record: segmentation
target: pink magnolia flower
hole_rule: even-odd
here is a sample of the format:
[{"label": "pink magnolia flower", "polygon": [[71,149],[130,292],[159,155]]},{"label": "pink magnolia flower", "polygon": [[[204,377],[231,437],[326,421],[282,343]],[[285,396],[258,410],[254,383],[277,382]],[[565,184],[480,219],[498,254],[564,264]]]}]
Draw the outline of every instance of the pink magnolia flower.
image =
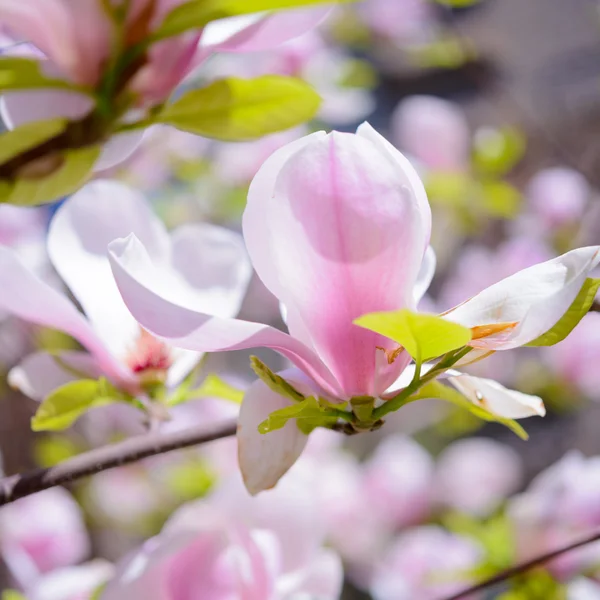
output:
[{"label": "pink magnolia flower", "polygon": [[583,175],[571,169],[563,167],[556,167],[543,170],[536,174],[529,183],[526,192],[527,197],[537,216],[541,217],[546,227],[557,227],[571,223],[576,223],[582,216],[591,194],[591,188]]},{"label": "pink magnolia flower", "polygon": [[399,536],[377,567],[370,586],[370,592],[375,600],[436,600],[457,592],[471,582],[467,571],[475,568],[483,557],[482,549],[472,540],[448,532],[436,526],[425,526],[408,531]]},{"label": "pink magnolia flower", "polygon": [[464,114],[459,106],[448,101],[437,97],[416,95],[401,101],[392,115],[392,138],[396,145],[426,168],[438,171],[465,171],[469,166],[471,143],[471,133]]},{"label": "pink magnolia flower", "polygon": [[340,560],[332,551],[323,549],[323,531],[319,524],[319,513],[317,504],[307,488],[291,480],[275,491],[255,499],[249,497],[238,479],[227,483],[210,498],[181,508],[167,524],[161,534],[144,545],[141,550],[118,565],[116,576],[101,593],[100,600],[143,598],[149,600],[183,600],[201,598],[205,600],[291,600],[302,597],[317,597],[326,600],[336,600],[341,592],[342,572]]},{"label": "pink magnolia flower", "polygon": [[0,549],[3,559],[18,583],[28,585],[42,574],[55,569],[72,565],[84,559],[90,553],[90,543],[81,511],[76,501],[63,488],[54,488],[19,500],[2,508],[0,512]]},{"label": "pink magnolia flower", "polygon": [[[186,76],[215,52],[249,52],[275,47],[308,31],[322,20],[330,9],[325,7],[275,13],[263,13],[214,21],[201,30],[193,30],[152,44],[135,72],[129,75],[124,85],[134,99],[136,108],[147,108],[165,101]],[[117,32],[114,22],[102,0],[1,0],[0,5],[0,23],[16,37],[28,40],[43,56],[37,57],[37,52],[30,53],[32,58],[39,58],[43,69],[47,74],[90,89],[96,88],[101,82],[114,51]],[[84,91],[49,89],[7,92],[2,96],[0,111],[5,124],[12,129],[29,122],[59,117],[82,119],[95,108],[95,99]],[[171,11],[183,4],[184,0],[136,0],[129,3],[124,25],[123,42],[126,48],[141,42],[157,30]],[[113,136],[106,144],[95,166],[96,171],[109,168],[129,157],[142,140],[143,129]],[[125,6],[123,0],[112,0],[113,7]]]},{"label": "pink magnolia flower", "polygon": [[193,306],[203,305],[209,312],[228,318],[238,313],[251,273],[243,245],[237,234],[222,228],[206,224],[182,226],[169,236],[142,196],[124,185],[107,181],[98,181],[90,184],[64,203],[53,218],[48,237],[48,250],[52,263],[85,312],[85,317],[66,296],[48,285],[25,267],[16,254],[9,249],[0,247],[0,282],[5,292],[0,299],[0,308],[27,321],[64,331],[79,341],[86,350],[59,353],[58,358],[43,351],[30,355],[10,373],[10,383],[32,398],[41,399],[57,387],[78,377],[63,365],[93,378],[104,375],[121,388],[134,394],[141,393],[145,378],[157,376],[170,386],[178,384],[197,363],[201,355],[197,352],[179,351],[159,341],[139,326],[123,302],[113,279],[107,257],[107,245],[111,240],[135,231],[145,243],[170,282],[171,291],[178,300]]},{"label": "pink magnolia flower", "polygon": [[471,438],[454,442],[446,448],[438,458],[435,475],[437,500],[444,506],[479,516],[490,514],[502,502],[519,488],[523,478],[523,468],[519,455],[509,447],[493,440],[485,438]]},{"label": "pink magnolia flower", "polygon": [[[580,452],[572,451],[536,477],[525,492],[513,498],[509,504],[508,513],[515,526],[520,557],[526,560],[538,554],[550,551],[577,540],[600,524],[600,457],[584,457]],[[587,567],[597,565],[600,558],[600,543],[594,543],[560,557],[550,563],[551,570],[561,579],[568,579],[581,572]]]},{"label": "pink magnolia flower", "polygon": [[357,5],[357,10],[368,26],[378,35],[383,35],[399,42],[414,42],[424,38],[435,22],[433,7],[425,0],[366,0]]},{"label": "pink magnolia flower", "polygon": [[[296,368],[282,374],[302,393],[337,401],[359,396],[382,397],[410,363],[410,356],[391,340],[352,324],[362,314],[415,307],[433,276],[434,261],[427,250],[432,218],[423,185],[408,160],[366,123],[354,134],[318,132],[284,147],[267,160],[251,184],[243,222],[244,236],[254,266],[261,280],[286,308],[289,335],[260,323],[218,318],[177,301],[144,243],[133,236],[113,242],[110,252],[114,275],[125,302],[140,324],[156,336],[188,350],[221,351],[261,346],[273,348],[291,360]],[[474,329],[474,356],[526,344],[551,328],[567,310],[581,289],[588,272],[600,261],[600,247],[582,248],[503,280],[448,313],[445,317]],[[292,402],[258,381],[248,388],[241,410],[238,434],[240,463],[247,487],[253,493],[273,486],[304,449],[307,438],[292,421],[263,437],[256,428],[273,411],[288,406]],[[523,397],[494,388],[495,405],[500,395],[509,403],[522,401]],[[477,390],[465,385],[474,401],[481,402]]]},{"label": "pink magnolia flower", "polygon": [[97,559],[90,562],[77,566],[60,569],[54,571],[33,582],[29,581],[26,590],[28,600],[94,600],[96,591],[111,578],[114,572],[113,565],[101,559]]}]

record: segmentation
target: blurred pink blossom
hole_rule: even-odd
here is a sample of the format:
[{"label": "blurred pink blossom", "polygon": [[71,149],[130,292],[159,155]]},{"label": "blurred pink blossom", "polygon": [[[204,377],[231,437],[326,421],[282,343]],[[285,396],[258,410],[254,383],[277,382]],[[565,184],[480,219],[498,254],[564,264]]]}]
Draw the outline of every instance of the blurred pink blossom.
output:
[{"label": "blurred pink blossom", "polygon": [[436,600],[457,592],[471,582],[468,571],[476,567],[483,556],[482,549],[472,540],[450,533],[439,527],[431,525],[409,530],[397,537],[392,546],[378,564],[370,586],[370,592],[375,600]]},{"label": "blurred pink blossom", "polygon": [[0,509],[0,548],[4,559],[15,579],[21,584],[29,584],[41,574],[77,563],[86,557],[90,551],[90,542],[81,511],[76,501],[63,488],[53,488],[19,500]]},{"label": "blurred pink blossom", "polygon": [[449,445],[437,459],[435,476],[436,480],[436,500],[445,507],[483,517],[490,514],[494,510],[507,498],[519,488],[523,479],[523,468],[519,455],[508,446],[487,438],[469,438],[464,440],[456,441]]}]

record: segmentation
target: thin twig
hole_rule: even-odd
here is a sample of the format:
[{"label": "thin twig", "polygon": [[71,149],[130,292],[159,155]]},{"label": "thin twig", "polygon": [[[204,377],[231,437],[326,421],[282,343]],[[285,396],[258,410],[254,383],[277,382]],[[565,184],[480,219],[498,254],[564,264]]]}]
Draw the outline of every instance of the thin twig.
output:
[{"label": "thin twig", "polygon": [[600,312],[600,301],[594,301],[592,305],[589,310],[589,312]]},{"label": "thin twig", "polygon": [[0,506],[21,498],[52,487],[64,484],[116,467],[126,465],[148,457],[225,438],[235,434],[237,425],[234,420],[210,427],[202,426],[171,433],[152,433],[136,437],[84,453],[51,468],[39,469],[23,474],[18,474],[0,479]]},{"label": "thin twig", "polygon": [[595,533],[583,539],[569,545],[539,556],[528,561],[505,570],[490,578],[443,599],[444,600],[458,600],[466,598],[472,594],[479,592],[500,583],[522,574],[534,568],[550,561],[571,551],[594,542],[600,540],[600,531],[596,531]]}]

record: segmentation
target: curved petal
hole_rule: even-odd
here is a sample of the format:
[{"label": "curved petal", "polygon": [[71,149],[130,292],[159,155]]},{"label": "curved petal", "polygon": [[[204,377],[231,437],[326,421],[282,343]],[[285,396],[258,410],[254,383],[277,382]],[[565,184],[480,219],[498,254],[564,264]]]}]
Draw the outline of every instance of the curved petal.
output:
[{"label": "curved petal", "polygon": [[343,580],[343,568],[341,559],[333,550],[323,549],[318,552],[310,564],[300,571],[289,575],[278,582],[278,588],[286,599],[301,597],[319,598],[321,600],[337,600],[341,595]]},{"label": "curved petal", "polygon": [[503,350],[525,345],[551,329],[567,311],[579,293],[590,271],[600,263],[600,246],[593,246],[574,250],[552,260],[525,269],[491,286],[471,299],[446,313],[445,318],[469,327],[483,326],[497,324],[516,324],[501,331],[475,340],[472,345],[479,348],[493,350]]},{"label": "curved petal", "polygon": [[138,129],[130,132],[120,133],[113,136],[105,143],[101,153],[94,166],[94,171],[97,172],[113,168],[128,159],[138,148],[142,142],[145,134],[145,130]]},{"label": "curved petal", "polygon": [[[239,463],[244,483],[250,494],[254,495],[275,486],[279,480],[299,458],[308,440],[308,436],[300,431],[295,420],[291,420],[281,429],[265,434],[259,433],[258,427],[272,412],[290,405],[291,401],[272,391],[261,380],[257,380],[250,387],[245,394],[240,411],[237,434]],[[284,378],[288,379],[298,372],[291,370],[280,373]]]},{"label": "curved petal", "polygon": [[421,182],[406,159],[396,157],[367,125],[357,135],[316,133],[279,150],[266,161],[251,185],[243,221],[244,236],[256,271],[267,287],[288,308],[288,324],[291,335],[311,344],[339,381],[346,396],[379,393],[399,375],[393,369],[376,383],[376,347],[396,348],[392,341],[354,326],[353,320],[366,313],[414,306],[413,289],[429,237],[429,209],[422,210],[422,201],[426,202]]},{"label": "curved petal", "polygon": [[287,10],[265,14],[254,14],[229,18],[211,22],[205,28],[199,43],[200,48],[223,52],[252,52],[270,50],[306,33],[321,23],[330,12],[332,8],[311,8],[307,9]]},{"label": "curved petal", "polygon": [[[8,373],[8,382],[11,387],[17,389],[30,398],[41,401],[49,394],[62,385],[86,377],[97,378],[103,374],[102,369],[93,356],[84,352],[72,351],[66,351],[55,356],[45,352],[37,352],[28,356]],[[60,363],[73,370],[65,369]]]},{"label": "curved petal", "polygon": [[66,201],[58,210],[51,223],[48,238],[48,252],[54,266],[77,299],[99,335],[115,355],[124,356],[129,347],[139,334],[139,326],[123,302],[113,277],[108,259],[108,244],[114,240],[134,232],[142,240],[152,257],[158,260],[167,260],[169,255],[169,239],[163,224],[154,214],[142,195],[122,184],[112,181],[96,181],[89,184]]},{"label": "curved petal", "polygon": [[540,397],[526,394],[506,388],[499,383],[493,380],[462,374],[450,377],[447,380],[460,392],[474,404],[484,408],[493,414],[510,419],[518,419],[533,416],[545,416],[546,412],[543,402]]},{"label": "curved petal", "polygon": [[90,351],[98,360],[105,374],[112,377],[126,381],[130,379],[130,374],[111,354],[98,337],[88,321],[65,296],[55,290],[27,269],[12,251],[0,246],[0,288],[3,292],[0,296],[0,308],[26,321],[64,331],[76,339]]},{"label": "curved petal", "polygon": [[188,307],[189,297],[185,290],[181,290],[181,280],[174,279],[172,274],[153,262],[138,239],[133,234],[127,238],[115,241],[109,247],[113,273],[123,298],[129,309],[140,324],[154,335],[167,341],[174,346],[204,352],[233,350],[256,347],[268,347],[276,350],[288,358],[333,395],[339,394],[335,380],[322,362],[308,347],[286,334],[266,325],[239,320],[215,317]]},{"label": "curved petal", "polygon": [[432,247],[429,246],[426,252],[418,274],[413,293],[415,305],[417,306],[427,291],[434,277],[437,263],[436,255]]}]

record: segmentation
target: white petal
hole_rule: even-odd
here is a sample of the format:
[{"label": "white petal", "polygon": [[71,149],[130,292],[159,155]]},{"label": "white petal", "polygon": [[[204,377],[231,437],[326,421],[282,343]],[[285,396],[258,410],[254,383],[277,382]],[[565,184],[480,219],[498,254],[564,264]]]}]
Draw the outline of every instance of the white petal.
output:
[{"label": "white petal", "polygon": [[540,397],[526,394],[506,388],[496,381],[467,375],[462,374],[448,378],[455,388],[474,404],[481,407],[498,416],[513,419],[518,419],[533,416],[545,416],[546,410]]}]

